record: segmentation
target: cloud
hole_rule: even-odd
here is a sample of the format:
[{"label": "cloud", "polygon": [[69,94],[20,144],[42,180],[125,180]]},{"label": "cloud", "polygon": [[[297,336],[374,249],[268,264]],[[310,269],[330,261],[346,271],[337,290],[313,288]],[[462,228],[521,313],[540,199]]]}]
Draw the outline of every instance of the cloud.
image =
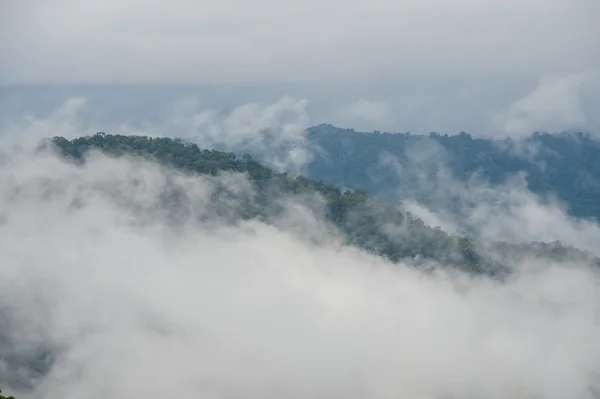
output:
[{"label": "cloud", "polygon": [[103,108],[89,106],[87,99],[82,97],[71,97],[44,115],[28,112],[21,114],[17,113],[9,115],[0,127],[0,136],[5,146],[26,142],[33,143],[48,136],[59,135],[70,138],[102,131],[110,133],[137,134],[141,133],[145,135],[177,137],[189,140],[203,148],[250,153],[276,169],[299,172],[312,158],[312,150],[306,139],[306,128],[310,126],[309,101],[305,99],[296,99],[285,95],[272,103],[251,102],[228,108],[217,108],[203,107],[198,98],[192,97],[182,98],[170,104],[162,104],[160,117],[148,121],[144,118],[131,120],[112,117],[104,120],[92,117],[103,114]]},{"label": "cloud", "polygon": [[0,50],[4,56],[0,74],[3,83],[204,83],[208,84],[273,82],[390,80],[420,77],[494,76],[585,69],[597,65],[600,60],[596,45],[598,28],[592,15],[598,10],[595,0],[530,0],[490,1],[462,0],[449,4],[441,0],[411,1],[374,0],[368,4],[312,0],[299,3],[262,0],[249,4],[240,0],[227,0],[217,5],[187,0],[176,0],[168,4],[157,0],[96,1],[85,6],[72,0],[56,0],[42,5],[27,0],[3,4]]},{"label": "cloud", "polygon": [[[391,265],[376,257],[325,240],[316,245],[282,223],[277,227],[255,222],[236,224],[201,222],[212,212],[208,199],[218,181],[242,196],[249,191],[241,179],[231,175],[215,178],[186,176],[135,159],[112,159],[99,155],[91,156],[83,168],[68,164],[49,153],[13,152],[0,167],[0,250],[2,254],[0,290],[5,338],[21,357],[45,348],[54,354],[52,367],[30,391],[20,392],[20,398],[68,399],[86,397],[134,398],[151,396],[281,398],[331,397],[362,398],[414,397],[561,398],[592,398],[597,391],[600,354],[598,315],[600,299],[600,280],[597,271],[575,265],[546,262],[524,270],[504,283],[474,278],[454,271],[425,274],[403,264]],[[181,188],[189,200],[181,203],[191,217],[172,220],[161,195],[173,185]],[[319,225],[309,209],[303,215]]]},{"label": "cloud", "polygon": [[[0,88],[0,124],[12,125],[16,117],[29,114],[42,118],[72,98],[86,98],[86,106],[80,110],[78,116],[83,127],[95,126],[96,130],[109,132],[146,131],[151,129],[162,135],[171,134],[186,125],[192,127],[191,118],[198,117],[203,111],[210,122],[220,124],[234,109],[242,107],[255,107],[257,118],[263,110],[276,105],[288,107],[288,116],[296,112],[299,128],[308,124],[329,123],[362,131],[411,132],[415,134],[428,134],[433,131],[443,134],[454,134],[464,130],[477,137],[503,138],[508,135],[519,137],[526,128],[545,127],[550,131],[573,130],[583,127],[575,118],[562,117],[568,109],[580,109],[576,112],[585,117],[585,129],[594,133],[600,129],[600,118],[594,110],[600,105],[592,74],[582,72],[580,76],[590,76],[589,82],[566,94],[554,94],[548,97],[564,101],[574,98],[575,104],[555,112],[537,111],[515,119],[509,111],[511,105],[524,98],[539,85],[539,76],[505,76],[497,79],[470,76],[459,79],[443,77],[372,83],[357,82],[318,84],[258,84],[249,86],[229,85],[197,86],[130,85],[118,86],[45,86]],[[504,125],[512,119],[522,125],[522,130],[512,133]],[[294,110],[294,102],[305,105]],[[281,122],[290,123],[289,117],[282,117]],[[182,119],[179,129],[175,123],[178,118]]]},{"label": "cloud", "polygon": [[[72,92],[57,101],[61,102],[73,95],[95,100],[90,92],[112,89],[112,97],[105,93],[97,96],[121,119],[134,118],[150,120],[156,117],[153,101],[167,104],[183,96],[202,97],[201,109],[233,108],[252,101],[271,103],[285,95],[309,99],[315,106],[311,111],[311,120],[367,130],[455,133],[461,131],[487,136],[518,135],[528,129],[600,129],[600,120],[595,111],[600,104],[597,89],[582,89],[574,75],[599,69],[600,59],[596,38],[600,36],[596,21],[600,15],[597,0],[459,0],[449,5],[444,0],[410,1],[374,0],[366,4],[335,0],[294,2],[254,1],[251,6],[242,0],[230,0],[217,4],[185,0],[164,1],[121,0],[95,1],[84,6],[72,0],[56,0],[40,5],[30,0],[4,2],[0,16],[0,87],[0,114],[5,112],[2,95],[14,93],[12,85],[26,85],[25,93],[35,84],[42,84],[46,91]],[[550,76],[569,82],[558,83],[547,77],[541,84],[550,87],[529,99],[540,79]],[[172,96],[174,86],[190,89],[182,96]]]},{"label": "cloud", "polygon": [[[507,177],[505,181],[494,185],[477,173],[460,179],[452,174],[449,164],[451,155],[443,146],[433,139],[427,139],[407,146],[403,155],[397,158],[388,153],[381,154],[380,164],[394,172],[399,180],[396,196],[413,214],[434,226],[441,226],[445,231],[469,235],[488,242],[499,241],[517,243],[530,243],[534,241],[551,242],[557,241],[599,255],[598,246],[600,239],[600,226],[595,220],[577,219],[571,218],[568,214],[566,205],[550,194],[544,197],[535,195],[528,188],[525,174],[517,174]],[[526,146],[521,146],[516,156],[534,157],[534,153],[524,153]],[[541,162],[538,167],[545,168]],[[529,148],[529,151],[540,150]],[[514,147],[506,150],[513,151]]]},{"label": "cloud", "polygon": [[[290,97],[282,97],[273,104],[249,103],[236,107],[231,110],[198,109],[198,99],[187,99],[177,102],[159,130],[168,131],[172,135],[192,140],[202,147],[211,148],[223,148],[229,151],[247,151],[259,156],[277,169],[297,170],[310,161],[311,154],[307,146],[305,135],[310,119],[308,113],[309,102],[305,99],[297,99]],[[157,126],[149,126],[151,130]]]},{"label": "cloud", "polygon": [[392,116],[392,108],[390,104],[384,101],[376,101],[362,98],[344,108],[343,106],[339,112],[339,116],[350,123],[353,127],[360,128],[360,125],[366,124],[372,129],[376,129],[380,126],[386,126],[389,122]]},{"label": "cloud", "polygon": [[73,138],[79,136],[84,132],[84,128],[79,117],[86,104],[86,98],[74,97],[67,100],[48,114],[42,117],[34,114],[19,115],[15,118],[0,125],[0,137],[4,146],[10,147],[16,143],[34,143],[48,136],[49,133],[55,135],[59,134],[69,138]]},{"label": "cloud", "polygon": [[586,131],[590,129],[590,116],[586,111],[584,100],[584,95],[600,87],[600,71],[595,70],[586,72],[554,78],[545,77],[533,91],[523,98],[512,103],[505,112],[495,118],[493,123],[500,135],[519,136],[530,135],[533,131],[544,132],[554,132],[580,130]]}]

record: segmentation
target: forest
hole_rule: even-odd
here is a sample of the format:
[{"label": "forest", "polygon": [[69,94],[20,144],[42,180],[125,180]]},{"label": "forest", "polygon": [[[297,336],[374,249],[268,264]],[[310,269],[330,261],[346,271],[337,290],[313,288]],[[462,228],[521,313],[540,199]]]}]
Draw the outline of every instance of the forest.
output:
[{"label": "forest", "polygon": [[[384,155],[409,169],[423,169],[430,173],[435,173],[443,170],[459,181],[465,182],[477,174],[481,180],[492,185],[498,185],[517,173],[525,173],[528,189],[539,196],[553,196],[566,205],[569,213],[574,217],[600,219],[600,205],[597,200],[600,195],[600,142],[589,134],[579,133],[563,133],[559,134],[535,133],[523,139],[505,139],[475,138],[464,132],[454,135],[432,133],[426,136],[408,133],[364,132],[340,128],[327,124],[322,124],[308,129],[308,144],[317,149],[306,173],[313,179],[322,178],[344,187],[359,187],[374,195],[389,199],[396,199],[397,193],[392,188],[400,187],[406,191],[413,182],[400,175],[387,165],[381,162]],[[416,193],[418,202],[428,203],[427,196]],[[416,160],[413,155],[419,151],[425,154]]]},{"label": "forest", "polygon": [[[233,219],[256,219],[268,222],[278,216],[282,210],[280,199],[287,197],[300,198],[316,194],[325,201],[321,216],[338,231],[346,245],[353,245],[371,253],[383,256],[393,262],[407,261],[425,265],[430,261],[453,266],[470,272],[502,276],[511,269],[507,260],[512,256],[549,256],[553,258],[575,256],[600,264],[598,260],[583,252],[557,243],[534,243],[525,246],[508,243],[481,243],[474,237],[449,235],[437,226],[428,226],[421,220],[399,206],[371,196],[361,188],[342,190],[322,180],[313,180],[301,175],[294,176],[284,172],[279,173],[262,165],[248,154],[238,157],[234,153],[203,149],[192,143],[179,139],[159,137],[112,135],[103,133],[68,140],[62,137],[55,137],[44,145],[55,145],[61,155],[75,162],[84,162],[86,153],[91,150],[97,150],[111,156],[136,156],[156,161],[166,166],[189,173],[215,176],[225,172],[245,174],[257,192],[253,199],[241,198],[236,201],[238,205]],[[222,196],[232,196],[225,187],[215,193],[215,213],[231,217],[231,209],[219,208]],[[168,198],[180,198],[186,194],[178,192]]]}]

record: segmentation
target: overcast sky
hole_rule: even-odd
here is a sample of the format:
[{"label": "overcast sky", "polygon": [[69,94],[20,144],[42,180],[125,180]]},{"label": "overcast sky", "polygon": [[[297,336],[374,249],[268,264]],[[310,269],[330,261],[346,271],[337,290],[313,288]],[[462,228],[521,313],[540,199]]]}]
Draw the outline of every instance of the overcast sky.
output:
[{"label": "overcast sky", "polygon": [[[339,103],[326,118],[360,128],[445,130],[460,129],[498,130],[507,133],[536,129],[597,128],[600,123],[588,110],[598,104],[598,94],[584,93],[585,88],[597,84],[600,61],[600,3],[596,0],[371,0],[367,2],[332,0],[306,0],[299,2],[268,0],[226,0],[215,2],[185,0],[113,0],[97,1],[53,0],[0,0],[0,55],[0,84],[40,83],[95,84],[194,84],[261,85],[336,82],[350,86],[363,85],[343,101],[322,89],[310,99]],[[373,90],[369,83],[397,88],[394,94]],[[305,97],[306,88],[280,94]],[[400,98],[399,92],[409,92],[410,98]],[[488,106],[474,109],[479,103]]]},{"label": "overcast sky", "polygon": [[598,66],[600,29],[597,23],[598,7],[597,0],[412,0],[372,0],[368,2],[329,0],[280,1],[274,0],[226,0],[217,2],[182,0],[166,1],[150,0],[115,0],[97,1],[53,0],[49,1],[3,0],[1,53],[4,59],[0,75],[3,83],[26,82],[180,82],[185,83],[329,80],[391,79],[410,76],[448,76],[478,74],[551,73],[570,73]]}]

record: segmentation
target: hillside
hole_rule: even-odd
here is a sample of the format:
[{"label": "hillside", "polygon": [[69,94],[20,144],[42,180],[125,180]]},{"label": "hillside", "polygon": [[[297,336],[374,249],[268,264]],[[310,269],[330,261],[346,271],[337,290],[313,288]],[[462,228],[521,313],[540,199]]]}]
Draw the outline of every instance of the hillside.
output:
[{"label": "hillside", "polygon": [[[423,221],[398,207],[373,198],[360,188],[344,191],[321,180],[312,180],[302,176],[291,176],[286,173],[277,173],[255,161],[248,153],[240,158],[232,153],[201,149],[196,145],[176,139],[135,136],[109,135],[99,133],[93,136],[82,137],[70,141],[61,137],[51,139],[62,155],[81,163],[89,150],[98,150],[113,156],[140,156],[155,160],[165,165],[191,173],[215,175],[225,172],[245,173],[254,186],[256,193],[254,199],[238,198],[234,202],[222,200],[233,195],[224,187],[216,193],[214,199],[214,213],[220,217],[227,216],[230,220],[255,218],[266,221],[274,220],[282,211],[281,199],[291,196],[299,200],[311,194],[318,194],[325,200],[323,209],[317,209],[329,224],[338,230],[345,243],[385,257],[394,262],[409,260],[414,262],[430,260],[474,272],[496,274],[510,269],[510,265],[501,263],[499,259],[506,261],[508,253],[512,255],[559,256],[575,255],[589,257],[578,251],[556,244],[525,247],[499,243],[490,248],[489,243],[479,243],[472,238],[449,235],[438,227],[426,226]],[[186,193],[169,193],[169,198],[177,198],[180,202]],[[332,175],[331,180],[336,180],[338,176]],[[235,208],[232,216],[232,203]]]},{"label": "hillside", "polygon": [[[528,189],[541,196],[554,196],[567,205],[570,214],[577,217],[600,219],[600,145],[599,141],[586,134],[535,134],[521,141],[511,140],[476,139],[465,133],[451,136],[433,133],[427,136],[407,133],[364,133],[323,124],[308,129],[308,140],[311,146],[318,149],[314,154],[314,159],[308,166],[308,175],[314,179],[326,178],[335,184],[346,187],[361,187],[370,194],[393,200],[397,194],[397,190],[414,193],[418,201],[425,203],[430,201],[425,190],[411,177],[419,171],[431,175],[442,170],[449,171],[454,179],[465,182],[477,173],[480,179],[492,185],[498,185],[517,173],[525,172]],[[385,159],[401,166],[404,173],[398,173]]]},{"label": "hillside", "polygon": [[[220,225],[234,225],[243,220],[259,220],[272,225],[285,218],[286,206],[291,202],[308,207],[331,228],[330,232],[346,244],[383,257],[395,263],[404,262],[412,266],[428,268],[434,265],[468,272],[468,277],[485,285],[489,281],[482,277],[490,277],[510,283],[515,265],[522,265],[533,259],[546,263],[551,261],[598,266],[600,261],[587,253],[556,243],[541,243],[517,244],[480,241],[476,238],[464,237],[448,234],[438,227],[431,227],[405,210],[370,196],[361,189],[343,190],[322,181],[277,172],[265,167],[248,155],[238,157],[232,153],[201,149],[196,145],[175,139],[138,136],[110,135],[100,133],[71,140],[59,137],[44,141],[40,150],[52,147],[67,161],[84,165],[92,151],[99,151],[112,157],[137,157],[158,162],[169,168],[191,176],[201,175],[218,183],[210,194],[209,212],[202,213],[199,225],[212,226],[205,218],[212,218]],[[40,382],[61,358],[61,346],[52,341],[37,341],[27,351],[15,344],[20,336],[13,330],[20,320],[8,308],[0,309],[6,316],[4,327],[0,334],[0,356],[5,367],[0,379],[2,385],[18,392],[25,391]],[[95,214],[92,225],[94,247],[97,239],[116,239],[118,245],[86,258],[96,260],[111,294],[102,293],[99,298],[102,305],[112,294],[114,287],[129,279],[114,279],[120,269],[135,263],[144,271],[150,258],[141,257],[152,245],[137,253],[108,231],[98,235]],[[167,182],[161,189],[157,203],[167,220],[176,227],[193,221],[194,215],[188,211],[193,197],[183,187]],[[241,194],[229,185],[231,174],[244,174],[252,188],[252,195]],[[74,266],[66,274],[70,276],[81,267],[76,251],[64,251],[67,257],[74,260]],[[78,210],[77,196],[68,196],[69,200],[61,204],[61,212],[66,204],[69,212]],[[42,201],[33,230],[39,229],[40,213],[52,191],[43,189]],[[205,262],[209,277],[223,263]],[[169,262],[159,261],[161,270],[170,270],[170,262],[177,258],[168,257]],[[193,291],[200,291],[202,279],[192,280]],[[194,253],[192,264],[197,262],[205,246]],[[183,279],[174,279],[178,291],[184,285]],[[74,280],[83,285],[87,280],[87,271],[83,271],[84,279]],[[106,169],[93,169],[87,176],[100,172],[106,174]],[[223,244],[227,251],[236,244],[229,241]],[[148,328],[162,337],[164,330],[154,331],[154,324]],[[133,218],[137,213],[135,208],[126,208]],[[159,272],[156,287],[162,286],[163,280]],[[73,237],[86,232],[82,229],[76,228]],[[135,196],[136,187],[128,186],[129,193]],[[114,190],[110,193],[117,200],[123,199]],[[232,256],[234,265],[243,253]],[[284,253],[283,262],[292,261],[288,254]],[[121,299],[115,299],[119,310],[123,305]],[[143,322],[147,323],[147,315],[143,309]],[[104,181],[113,180],[112,176],[103,176]],[[137,288],[140,279],[131,279]],[[75,288],[77,284],[68,283],[66,287]],[[70,305],[71,297],[65,294],[65,299]],[[229,302],[230,294],[227,290],[224,295]],[[205,241],[213,234],[210,228]],[[101,283],[92,280],[91,287]],[[108,319],[113,323],[112,310]],[[139,212],[144,217],[151,213]],[[241,230],[238,239],[246,232]],[[48,235],[41,234],[45,241]],[[278,244],[269,242],[269,247]]]}]

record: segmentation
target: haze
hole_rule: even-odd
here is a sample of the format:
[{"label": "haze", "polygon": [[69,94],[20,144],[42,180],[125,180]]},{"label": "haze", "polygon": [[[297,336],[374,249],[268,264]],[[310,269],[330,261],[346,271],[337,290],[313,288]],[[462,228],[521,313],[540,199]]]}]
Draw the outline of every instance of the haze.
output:
[{"label": "haze", "polygon": [[[256,101],[272,103],[285,95],[308,100],[315,105],[310,118],[316,122],[338,123],[355,129],[455,133],[462,130],[481,135],[524,135],[536,130],[549,131],[576,130],[598,131],[600,45],[599,6],[596,0],[490,0],[486,1],[464,0],[448,3],[442,0],[345,2],[335,0],[294,2],[228,0],[218,4],[193,1],[98,1],[84,2],[57,0],[44,2],[4,0],[0,17],[0,85],[71,85],[63,88],[46,88],[44,93],[2,89],[3,108],[13,105],[20,113],[39,112],[39,95],[51,101],[55,109],[70,97],[84,97],[94,101],[93,108],[106,114],[105,124],[120,118],[143,120],[186,96],[199,98],[201,108],[233,107]],[[74,85],[180,85],[180,90],[92,89]],[[116,115],[114,102],[147,104],[138,114]]]}]

